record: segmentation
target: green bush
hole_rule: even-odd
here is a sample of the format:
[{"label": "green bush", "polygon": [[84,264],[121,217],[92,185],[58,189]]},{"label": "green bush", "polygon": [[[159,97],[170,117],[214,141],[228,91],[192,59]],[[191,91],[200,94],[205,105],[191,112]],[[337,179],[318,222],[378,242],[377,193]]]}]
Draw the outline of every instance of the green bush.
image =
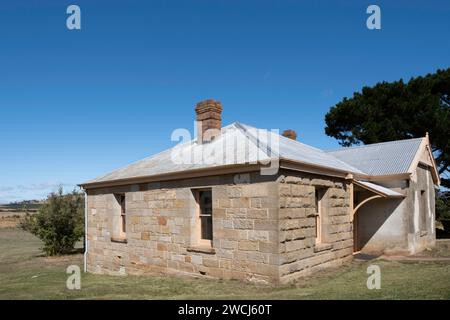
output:
[{"label": "green bush", "polygon": [[436,196],[436,216],[437,220],[449,220],[450,218],[450,192],[438,192]]},{"label": "green bush", "polygon": [[26,215],[19,224],[21,228],[34,234],[42,240],[44,244],[43,251],[48,255],[59,255],[73,252],[74,246],[84,235],[84,194],[74,191],[69,194],[64,194],[61,187],[58,192],[50,194],[44,204],[35,215]]},{"label": "green bush", "polygon": [[36,222],[35,215],[30,215],[29,213],[25,213],[27,214],[21,218],[20,218],[18,226],[23,230],[33,233],[34,227],[36,224]]}]

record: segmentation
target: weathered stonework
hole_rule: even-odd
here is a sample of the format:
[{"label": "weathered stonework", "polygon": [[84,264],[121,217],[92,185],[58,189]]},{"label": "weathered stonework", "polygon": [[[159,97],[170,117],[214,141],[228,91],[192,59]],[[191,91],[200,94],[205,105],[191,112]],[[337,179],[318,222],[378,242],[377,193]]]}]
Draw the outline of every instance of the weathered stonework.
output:
[{"label": "weathered stonework", "polygon": [[[279,179],[279,201],[280,205],[279,214],[280,276],[280,282],[285,283],[293,280],[300,276],[307,275],[317,270],[332,266],[338,266],[353,259],[353,239],[352,220],[349,189],[344,180],[323,179],[303,174],[288,173],[286,177]],[[322,188],[326,191],[323,198],[325,210],[322,216],[322,230],[323,238],[321,244],[316,244],[316,223],[315,188]]]},{"label": "weathered stonework", "polygon": [[[265,177],[255,173],[249,173],[249,183],[235,184],[233,175],[88,190],[88,271],[98,273],[121,274],[140,274],[148,272],[173,273],[184,273],[265,283],[285,283],[324,267],[335,266],[351,260],[353,243],[349,193],[345,180],[332,179],[289,172],[281,172],[278,176]],[[213,202],[213,245],[210,251],[196,247],[194,230],[197,218],[196,204],[192,189],[211,187]],[[323,225],[326,243],[316,246],[314,187],[326,187],[326,214]],[[126,194],[126,242],[116,240],[118,213],[114,194]]]}]

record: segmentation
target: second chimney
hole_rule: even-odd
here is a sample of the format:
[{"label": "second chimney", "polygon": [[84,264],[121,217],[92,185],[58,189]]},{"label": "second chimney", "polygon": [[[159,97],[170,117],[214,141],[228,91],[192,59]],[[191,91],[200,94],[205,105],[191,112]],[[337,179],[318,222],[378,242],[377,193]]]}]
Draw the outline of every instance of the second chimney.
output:
[{"label": "second chimney", "polygon": [[197,140],[199,144],[207,143],[212,141],[219,136],[220,136],[222,127],[222,106],[220,102],[210,99],[198,103],[195,109],[197,115],[196,119],[197,123],[197,130],[198,138]]},{"label": "second chimney", "polygon": [[297,134],[294,130],[288,129],[290,130],[285,130],[282,135],[285,137],[286,137],[293,140],[297,140]]}]

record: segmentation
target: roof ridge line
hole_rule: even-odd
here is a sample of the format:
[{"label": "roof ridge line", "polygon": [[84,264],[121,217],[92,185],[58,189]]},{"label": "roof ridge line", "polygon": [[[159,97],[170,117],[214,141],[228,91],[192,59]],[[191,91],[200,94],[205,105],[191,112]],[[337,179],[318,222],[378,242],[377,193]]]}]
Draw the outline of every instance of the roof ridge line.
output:
[{"label": "roof ridge line", "polygon": [[[350,168],[355,172],[359,172],[365,174],[367,174],[365,172],[342,160],[330,154],[324,150],[296,140],[293,140],[284,136],[280,134],[277,134],[280,138],[285,140],[286,141],[293,142],[304,146],[326,155],[333,158],[337,162],[349,167]],[[236,127],[241,130],[245,132],[243,133],[248,133],[247,129],[243,126],[247,126],[255,129],[256,130],[264,130],[270,133],[272,133],[270,131],[266,129],[262,129],[247,125],[237,122],[235,122]],[[278,152],[277,157],[281,159],[281,156]],[[253,140],[252,142],[256,145],[256,144]],[[253,137],[251,138],[255,139],[257,138]],[[265,152],[265,149],[261,151]],[[269,147],[267,148],[271,151]]]},{"label": "roof ridge line", "polygon": [[376,143],[359,145],[355,146],[347,147],[335,148],[337,149],[324,150],[324,152],[328,153],[335,152],[344,151],[352,149],[356,149],[369,147],[374,146],[391,143],[398,142],[402,142],[416,140],[420,140],[425,138],[423,137],[419,137],[417,138],[413,138],[396,140],[381,142]]},{"label": "roof ridge line", "polygon": [[[301,145],[306,146],[309,148],[314,149],[317,151],[322,152],[327,152],[324,150],[319,148],[303,142],[298,140],[294,140],[290,138],[286,137],[279,133],[278,134],[270,131],[267,129],[258,128],[250,125],[245,124],[238,122],[232,123],[234,124],[238,124],[242,126],[245,126],[253,128],[257,130],[264,130],[270,133],[276,134],[283,140],[291,142],[294,142]],[[274,129],[277,130],[281,130],[279,129]]]},{"label": "roof ridge line", "polygon": [[[274,152],[271,147],[270,147],[266,144],[265,144],[260,141],[249,132],[244,126],[244,125],[238,122],[236,122],[232,124],[234,124],[238,130],[240,130],[255,146],[270,158],[272,158],[275,154],[275,157],[279,158],[280,156],[279,152]],[[264,130],[268,132],[270,132],[266,129],[261,129],[254,127],[250,126],[248,126],[253,128],[256,130]],[[262,148],[265,147],[265,149]]]}]

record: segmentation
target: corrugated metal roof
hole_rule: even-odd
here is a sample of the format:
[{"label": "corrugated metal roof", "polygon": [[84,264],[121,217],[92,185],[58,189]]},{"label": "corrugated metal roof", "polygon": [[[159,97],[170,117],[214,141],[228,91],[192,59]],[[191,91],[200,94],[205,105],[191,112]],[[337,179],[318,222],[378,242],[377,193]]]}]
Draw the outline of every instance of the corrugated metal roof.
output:
[{"label": "corrugated metal roof", "polygon": [[[194,140],[172,148],[87,182],[86,184],[165,174],[198,169],[220,167],[220,166],[259,163],[266,163],[271,160],[280,158],[280,157],[291,160],[356,173],[362,173],[361,171],[321,150],[287,138],[265,129],[259,129],[239,123],[234,123],[223,128],[220,136],[209,144],[200,145]],[[180,157],[173,157],[177,155],[183,155]]]},{"label": "corrugated metal roof", "polygon": [[[245,131],[246,136],[260,145],[266,145],[269,138],[273,141],[279,140],[279,150],[278,157],[304,163],[350,172],[357,173],[364,173],[358,169],[348,164],[322,150],[313,147],[280,135],[274,132],[263,129],[258,129],[244,124],[236,123],[235,125]],[[259,137],[254,137],[255,129],[262,133],[257,136]]]},{"label": "corrugated metal roof", "polygon": [[267,163],[271,160],[282,158],[302,163],[320,166],[352,173],[375,175],[402,173],[407,171],[417,151],[422,139],[415,139],[391,142],[327,152],[282,136],[277,133],[263,129],[259,129],[239,123],[234,123],[223,128],[220,136],[210,143],[201,145],[194,140],[179,145],[155,155],[129,165],[85,183],[86,184],[160,175],[172,173],[179,173],[190,170],[220,167],[226,165],[237,165],[263,163]]},{"label": "corrugated metal roof", "polygon": [[[117,170],[95,179],[87,182],[88,183],[103,182],[124,179],[173,173],[205,168],[212,168],[218,166],[237,164],[256,163],[258,159],[267,160],[267,155],[263,153],[249,141],[242,131],[237,129],[236,125],[233,124],[222,129],[222,134],[212,142],[204,145],[197,144],[196,140],[192,140],[186,143],[178,145],[174,147]],[[240,148],[236,145],[239,143]]]},{"label": "corrugated metal roof", "polygon": [[402,194],[382,186],[370,182],[357,180],[355,182],[361,186],[362,187],[370,190],[379,193],[385,197],[391,198],[395,198],[406,197]]},{"label": "corrugated metal roof", "polygon": [[415,139],[401,140],[389,142],[373,144],[336,150],[332,151],[328,151],[329,154],[349,164],[370,175],[385,175],[407,173],[410,166],[424,138],[417,138]]}]

